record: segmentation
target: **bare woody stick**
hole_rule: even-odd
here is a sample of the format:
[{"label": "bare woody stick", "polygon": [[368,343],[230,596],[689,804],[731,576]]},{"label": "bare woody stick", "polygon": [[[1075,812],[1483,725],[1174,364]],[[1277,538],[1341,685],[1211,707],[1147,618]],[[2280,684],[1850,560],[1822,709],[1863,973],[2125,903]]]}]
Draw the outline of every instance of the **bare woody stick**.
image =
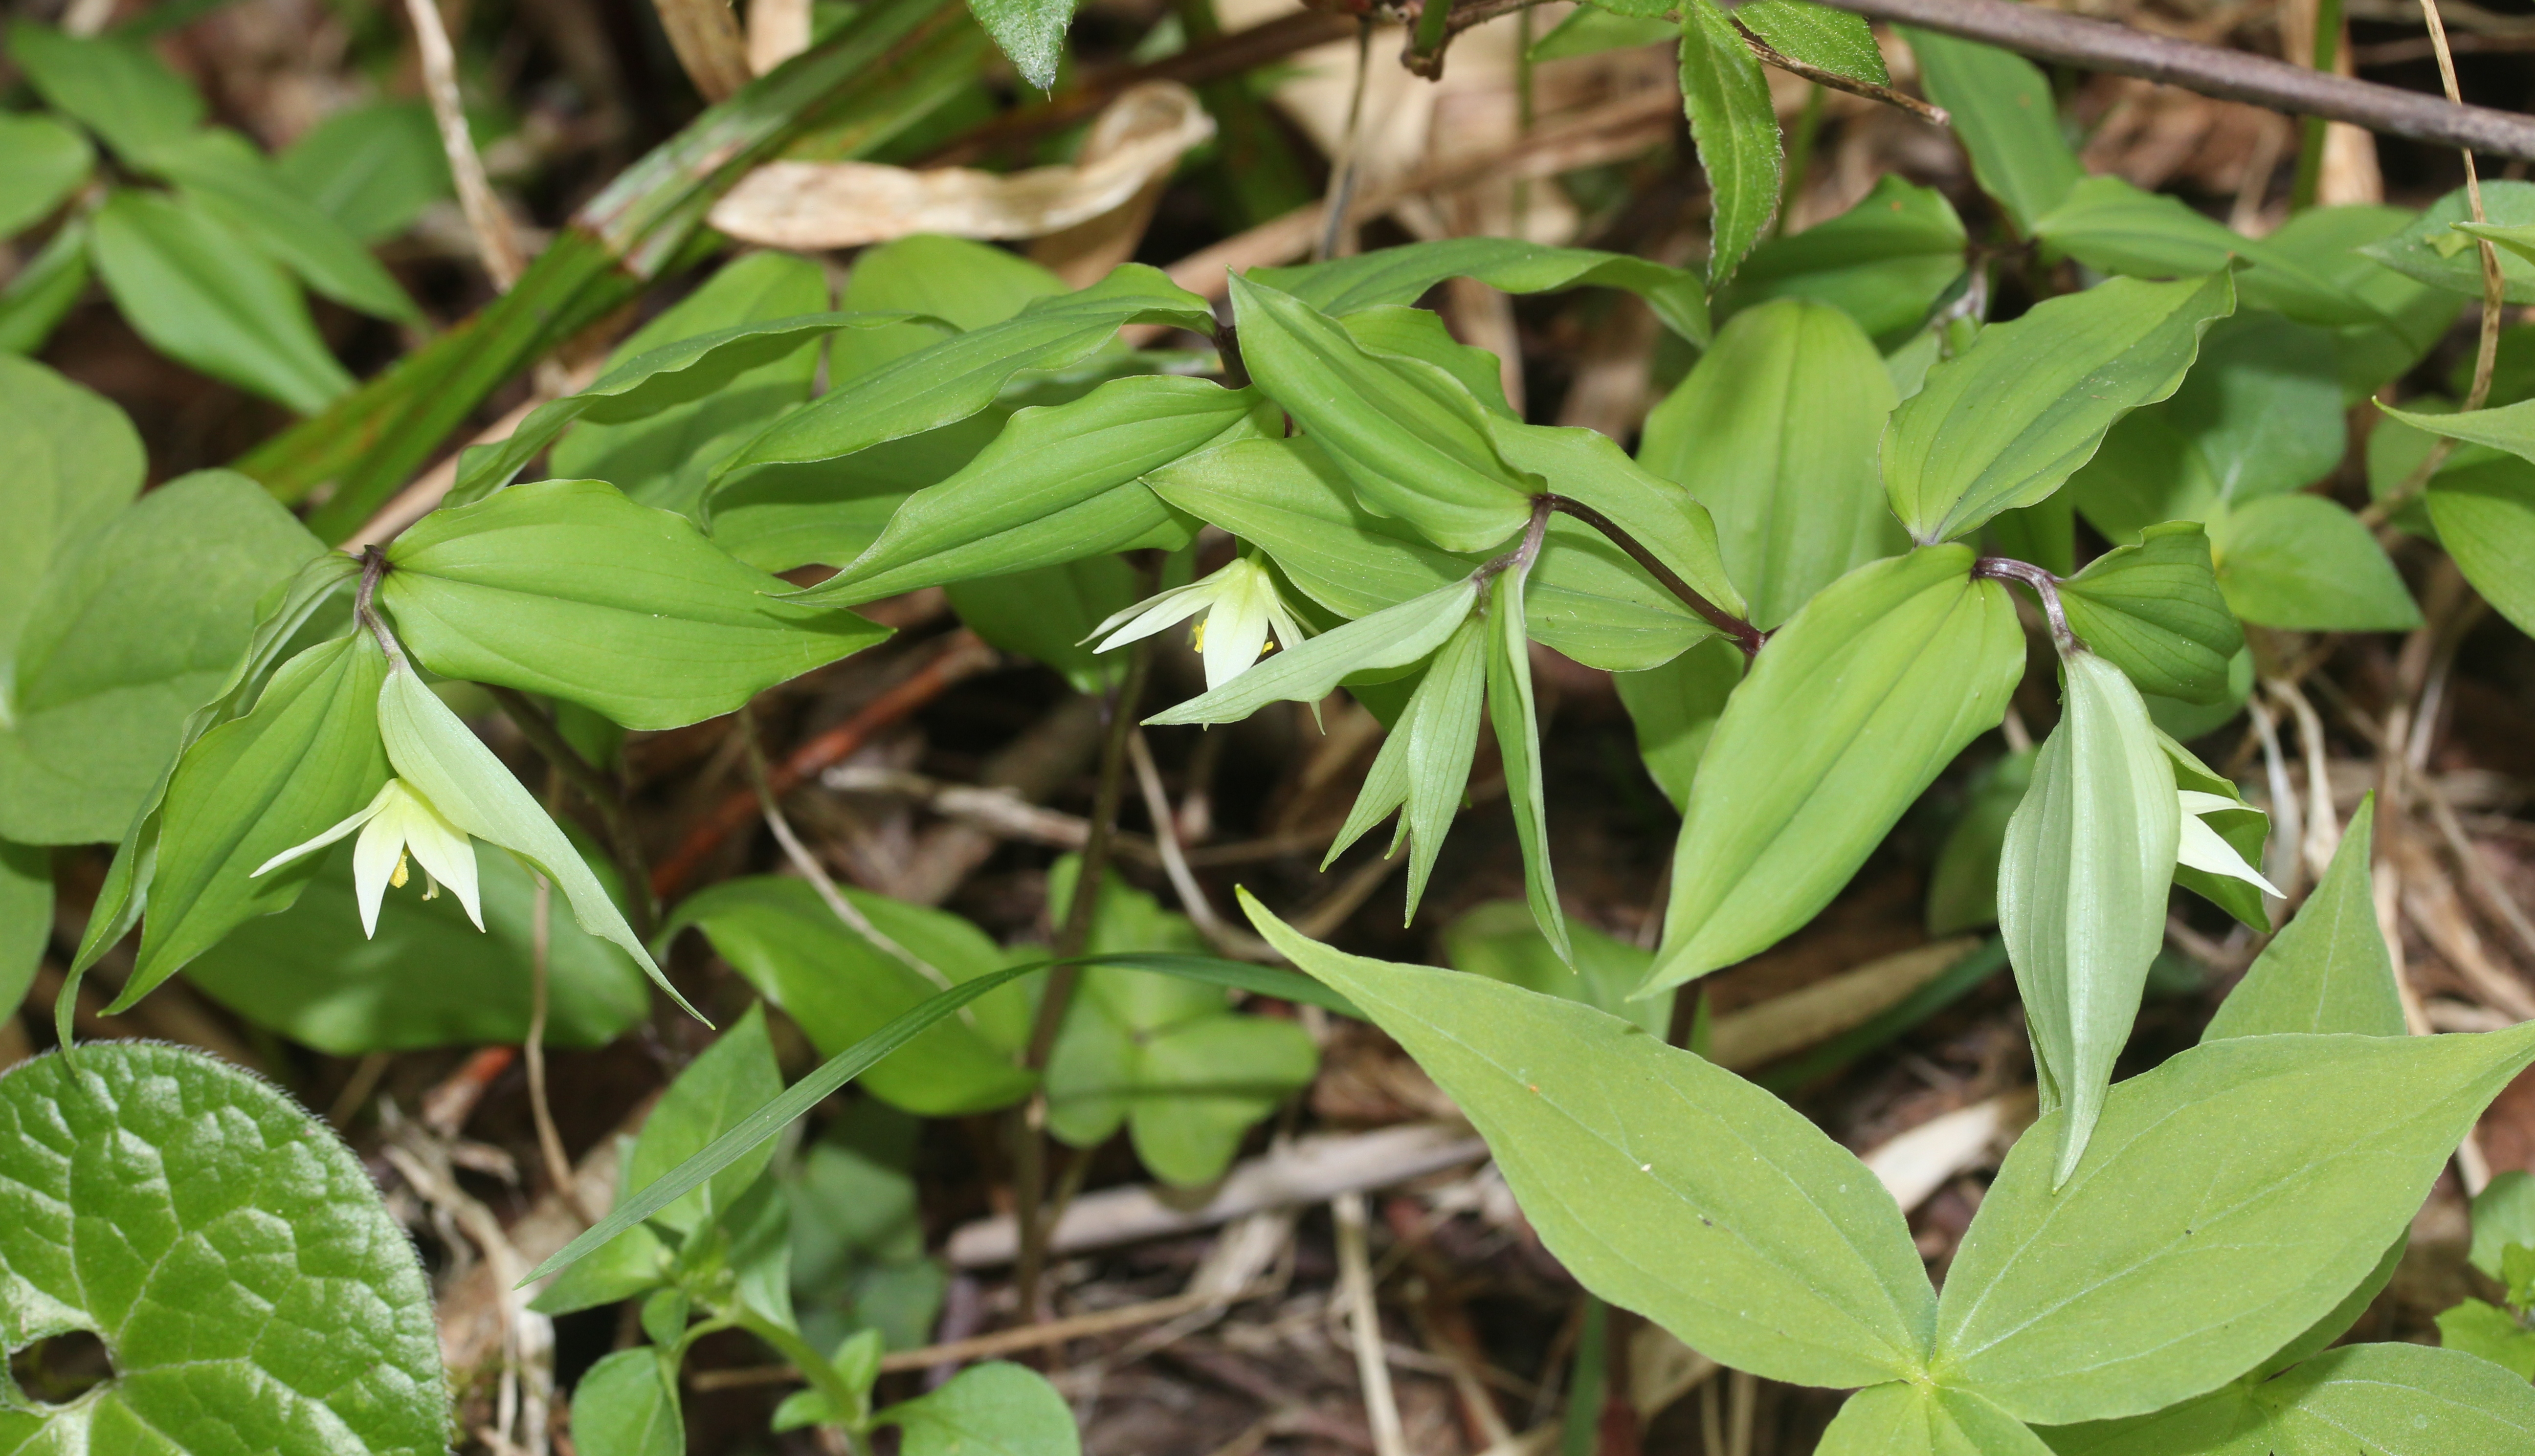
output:
[{"label": "bare woody stick", "polygon": [[2197,92],[2292,113],[2349,122],[2375,131],[2516,159],[2535,160],[2535,119],[2305,68],[2250,53],[2181,40],[2007,0],[1825,0],[1840,10],[1987,43],[2047,61],[2177,86]]}]

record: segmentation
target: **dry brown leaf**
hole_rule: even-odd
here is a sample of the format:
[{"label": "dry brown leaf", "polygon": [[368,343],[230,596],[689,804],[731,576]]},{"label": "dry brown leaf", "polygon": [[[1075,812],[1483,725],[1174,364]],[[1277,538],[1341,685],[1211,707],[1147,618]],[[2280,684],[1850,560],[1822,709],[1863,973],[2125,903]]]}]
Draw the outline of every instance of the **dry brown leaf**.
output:
[{"label": "dry brown leaf", "polygon": [[1085,146],[1086,162],[1001,174],[968,168],[911,169],[871,163],[778,161],[755,170],[713,208],[710,222],[722,232],[750,243],[796,250],[849,247],[927,232],[986,240],[1035,237],[1073,227],[1132,203],[1150,181],[1167,175],[1183,153],[1212,137],[1215,125],[1187,87],[1161,81],[1130,89],[1101,113]]}]

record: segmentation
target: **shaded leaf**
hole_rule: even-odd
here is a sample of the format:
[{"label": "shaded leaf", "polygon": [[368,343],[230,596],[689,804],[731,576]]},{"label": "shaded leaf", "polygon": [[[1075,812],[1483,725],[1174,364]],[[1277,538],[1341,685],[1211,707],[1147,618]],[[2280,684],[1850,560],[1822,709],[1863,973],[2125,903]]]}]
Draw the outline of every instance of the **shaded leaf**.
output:
[{"label": "shaded leaf", "polygon": [[[1594,285],[1625,289],[1642,297],[1673,332],[1695,341],[1704,341],[1708,332],[1705,293],[1695,273],[1626,254],[1553,246],[1508,237],[1457,237],[1415,242],[1314,264],[1248,270],[1247,280],[1277,289],[1324,313],[1340,317],[1383,305],[1413,305],[1439,283],[1455,276],[1472,277],[1504,292],[1524,294]],[[1570,19],[1606,13],[1587,7]]]},{"label": "shaded leaf", "polygon": [[[2357,250],[2401,274],[2458,296],[2480,299],[2484,288],[2479,245],[2463,228],[2470,225],[2472,205],[2466,189],[2459,186],[2417,214],[2399,231]],[[2523,235],[2515,231],[2535,222],[2535,183],[2509,179],[2496,179],[2481,188],[2481,203],[2495,242]],[[2504,301],[2515,303],[2535,302],[2535,261],[2517,249],[2504,245],[2495,248],[2503,276]]]},{"label": "shaded leaf", "polygon": [[1951,128],[1967,153],[1980,188],[2000,203],[2020,234],[2032,237],[2038,219],[2060,204],[2085,174],[2064,131],[2051,84],[2034,64],[2007,50],[1923,30],[1895,28],[1911,48],[1930,98],[1948,112]]},{"label": "shaded leaf", "polygon": [[1078,1456],[1082,1446],[1071,1408],[1042,1375],[1019,1365],[999,1361],[971,1366],[930,1394],[886,1408],[874,1415],[875,1424],[899,1426],[902,1456]]},{"label": "shaded leaf", "polygon": [[2420,625],[2421,617],[2398,572],[2366,527],[2345,507],[2319,496],[2294,493],[2260,499],[2212,518],[2210,536],[2219,584],[2231,610],[2246,621],[2268,627],[2308,631],[2404,631]]},{"label": "shaded leaf", "polygon": [[1731,693],[1744,676],[1745,658],[1731,643],[1720,638],[1707,641],[1651,670],[1614,673],[1614,686],[1632,720],[1640,756],[1651,777],[1677,811],[1686,811],[1700,758]]},{"label": "shaded leaf", "polygon": [[202,122],[207,107],[198,92],[146,46],[119,36],[76,37],[52,28],[22,19],[9,27],[9,51],[40,94],[56,108],[89,127],[129,157],[185,135]]},{"label": "shaded leaf", "polygon": [[331,216],[363,243],[377,242],[402,232],[434,202],[454,196],[446,155],[427,103],[417,99],[382,99],[344,108],[326,116],[274,158],[280,177],[294,192]]},{"label": "shaded leaf", "polygon": [[0,290],[0,355],[34,353],[43,347],[56,324],[80,301],[90,278],[89,223],[83,217],[65,221],[41,249]]},{"label": "shaded leaf", "polygon": [[16,1006],[24,1002],[50,939],[54,917],[53,878],[49,852],[42,848],[0,840],[0,1005]]},{"label": "shaded leaf", "polygon": [[210,129],[153,149],[147,156],[148,169],[178,184],[196,205],[297,275],[313,290],[356,310],[396,322],[419,324],[421,313],[395,278],[333,217],[300,195],[241,135],[223,129]]},{"label": "shaded leaf", "polygon": [[0,115],[0,236],[12,235],[47,216],[89,177],[94,162],[93,149],[83,135],[47,115]]},{"label": "shaded leaf", "polygon": [[2009,754],[1980,770],[1967,787],[1967,802],[1943,845],[1930,873],[1925,924],[1931,937],[1942,937],[1994,924],[1998,918],[1999,874],[2008,825],[2030,784],[2035,754],[2031,749]]},{"label": "shaded leaf", "polygon": [[649,1347],[639,1347],[609,1353],[582,1376],[572,1393],[571,1427],[576,1448],[617,1456],[683,1456],[686,1448],[684,1423],[673,1375],[663,1351]]},{"label": "shaded leaf", "polygon": [[2105,273],[2151,278],[2196,277],[2225,270],[2238,258],[2256,266],[2238,280],[2245,304],[2273,309],[2301,322],[2337,328],[2384,323],[2381,315],[2331,279],[2309,271],[2296,253],[2278,252],[2190,209],[2180,198],[2143,191],[2120,176],[2108,175],[2080,179],[2056,208],[2033,222],[2034,235]]},{"label": "shaded leaf", "polygon": [[1780,296],[1807,299],[1840,309],[1881,344],[1893,345],[1922,329],[1932,308],[1964,273],[1965,229],[1945,195],[1886,173],[1851,210],[1799,231],[1761,243],[1738,272],[1726,299],[1735,308]]},{"label": "shaded leaf", "polygon": [[[646,1121],[626,1162],[625,1192],[636,1193],[717,1139],[784,1090],[760,1004],[754,1005],[679,1072]],[[774,1149],[766,1144],[717,1171],[706,1184],[649,1215],[652,1221],[681,1235],[692,1235],[730,1209],[770,1164]]]},{"label": "shaded leaf", "polygon": [[1465,911],[1443,929],[1441,940],[1447,962],[1456,971],[1483,976],[1541,995],[1575,1001],[1635,1024],[1659,1039],[1669,1035],[1675,998],[1670,994],[1633,999],[1651,962],[1651,952],[1580,924],[1570,927],[1572,964],[1550,945],[1524,902],[1489,901]]},{"label": "shaded leaf", "polygon": [[2354,813],[2327,872],[2288,925],[2267,943],[2209,1023],[2202,1041],[2294,1032],[2402,1036],[2407,1030],[2391,960],[2377,919],[2369,869],[2373,837],[2373,795]]}]

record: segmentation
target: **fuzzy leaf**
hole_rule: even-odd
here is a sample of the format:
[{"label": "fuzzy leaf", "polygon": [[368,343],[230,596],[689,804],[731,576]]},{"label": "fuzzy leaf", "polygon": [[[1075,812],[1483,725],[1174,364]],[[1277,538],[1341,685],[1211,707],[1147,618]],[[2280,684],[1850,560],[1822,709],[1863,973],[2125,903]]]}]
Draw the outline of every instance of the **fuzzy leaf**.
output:
[{"label": "fuzzy leaf", "polygon": [[1765,231],[1777,212],[1784,163],[1779,130],[1762,67],[1729,18],[1710,0],[1684,0],[1679,79],[1692,137],[1711,194],[1709,287],[1721,287]]}]

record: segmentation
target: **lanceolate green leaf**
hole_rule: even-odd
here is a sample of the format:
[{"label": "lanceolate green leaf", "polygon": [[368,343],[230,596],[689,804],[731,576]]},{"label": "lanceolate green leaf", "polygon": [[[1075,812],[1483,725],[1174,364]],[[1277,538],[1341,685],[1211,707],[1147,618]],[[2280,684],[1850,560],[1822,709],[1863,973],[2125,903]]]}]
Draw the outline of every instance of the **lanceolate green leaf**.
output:
[{"label": "lanceolate green leaf", "polygon": [[187,751],[167,785],[139,958],[114,1007],[129,1005],[246,920],[289,909],[317,869],[319,858],[306,858],[258,877],[255,872],[278,853],[311,838],[370,803],[390,773],[378,732],[377,707],[387,659],[368,634],[354,634],[309,648],[281,667],[248,715],[213,728]]},{"label": "lanceolate green leaf", "polygon": [[1730,642],[1720,638],[1704,642],[1652,669],[1614,673],[1614,686],[1633,722],[1640,757],[1656,785],[1677,811],[1685,811],[1701,756],[1732,692],[1744,675],[1745,658]]},{"label": "lanceolate green leaf", "polygon": [[892,440],[965,418],[990,404],[1007,382],[1022,371],[1060,368],[1082,360],[1130,323],[1159,323],[1206,333],[1214,327],[1209,305],[1147,266],[1128,263],[1088,289],[1038,299],[1003,323],[983,327],[903,355],[850,380],[762,433],[718,468],[716,480],[759,465],[835,458]]},{"label": "lanceolate green leaf", "polygon": [[1931,31],[1902,28],[1930,97],[1949,112],[1951,128],[1963,146],[1982,190],[2000,203],[2019,231],[2030,237],[2038,219],[2061,203],[2085,174],[2061,126],[2056,98],[2048,79],[2032,63],[2009,51]]},{"label": "lanceolate green leaf", "polygon": [[1145,719],[1149,725],[1237,722],[1267,702],[1281,700],[1316,702],[1336,689],[1341,680],[1357,673],[1408,667],[1438,649],[1473,611],[1479,598],[1479,586],[1464,579],[1334,629],[1295,648],[1278,651],[1217,689]]},{"label": "lanceolate green leaf", "polygon": [[300,293],[278,267],[196,203],[134,191],[114,194],[91,219],[93,258],[109,292],[137,332],[162,352],[196,369],[307,415],[351,390],[354,381],[324,345]]},{"label": "lanceolate green leaf", "polygon": [[1736,8],[1732,17],[1781,54],[1855,80],[1876,85],[1888,85],[1890,77],[1865,18],[1805,0],[1752,0]]},{"label": "lanceolate green leaf", "polygon": [[392,663],[379,698],[379,726],[393,769],[461,831],[517,854],[546,876],[563,894],[581,928],[625,948],[681,1007],[696,1015],[626,923],[622,912],[565,835],[496,756],[404,665]]},{"label": "lanceolate green leaf", "polygon": [[2407,1032],[2390,957],[2377,920],[2369,869],[2373,836],[2373,795],[2354,813],[2328,870],[2292,921],[2267,945],[2216,1013],[2203,1035],[2203,1041],[2295,1032],[2400,1036]]},{"label": "lanceolate green leaf", "polygon": [[735,326],[671,341],[618,364],[588,389],[539,406],[501,444],[471,447],[464,453],[450,503],[463,507],[509,483],[567,427],[583,419],[598,424],[635,422],[711,394],[741,375],[795,353],[802,345],[842,329],[871,329],[915,321],[917,316],[899,313],[830,313],[809,314]]},{"label": "lanceolate green leaf", "polygon": [[[2479,251],[2464,230],[2474,212],[2467,189],[2459,186],[2411,218],[2400,230],[2360,247],[2357,251],[2411,278],[2465,297],[2480,297],[2484,288]],[[2482,207],[2504,277],[2504,300],[2513,303],[2535,302],[2535,262],[2507,241],[2524,235],[2518,230],[2535,221],[2535,184],[2515,179],[2496,179],[2480,189]]]},{"label": "lanceolate green leaf", "polygon": [[80,301],[90,279],[90,223],[82,216],[66,220],[39,251],[0,290],[0,354],[31,354],[41,349],[60,320]]},{"label": "lanceolate green leaf", "polygon": [[2435,478],[2427,495],[2428,512],[2446,550],[2470,582],[2496,610],[2525,633],[2535,636],[2535,485],[2523,475],[2482,470],[2463,477]]},{"label": "lanceolate green leaf", "polygon": [[1787,298],[1738,313],[1682,384],[1648,415],[1640,463],[1681,485],[1715,517],[1718,547],[1727,572],[1750,600],[1754,626],[1772,630],[1823,587],[1859,565],[1903,550],[1908,543],[1886,507],[1875,453],[1895,396],[1882,359],[1858,325],[1826,305]]},{"label": "lanceolate green leaf", "polygon": [[1251,416],[1262,400],[1254,390],[1226,390],[1208,381],[1162,376],[1117,380],[1069,404],[1019,411],[992,444],[953,477],[908,496],[874,545],[834,577],[794,599],[847,605],[948,581],[997,575],[1125,548],[1174,521],[1171,511],[1140,479],[1144,473],[1216,443],[1258,432]]},{"label": "lanceolate green leaf", "polygon": [[[1465,619],[1437,652],[1421,681],[1401,725],[1407,729],[1395,772],[1401,787],[1399,832],[1409,843],[1410,863],[1403,925],[1413,918],[1443,844],[1462,805],[1477,745],[1490,652],[1486,623]],[[1349,829],[1360,821],[1370,803],[1378,766],[1351,816]],[[1340,842],[1353,837],[1342,828]]]},{"label": "lanceolate green leaf", "polygon": [[420,312],[396,279],[339,222],[297,193],[241,135],[214,128],[151,150],[145,166],[178,184],[211,214],[296,274],[318,293],[360,311],[401,323],[420,323]]},{"label": "lanceolate green leaf", "polygon": [[1629,255],[1551,246],[1506,237],[1462,237],[1417,242],[1310,265],[1249,270],[1248,280],[1280,290],[1327,314],[1340,317],[1378,306],[1414,304],[1437,284],[1453,276],[1469,276],[1509,293],[1534,293],[1589,285],[1615,286],[1639,294],[1674,332],[1694,340],[1704,340],[1708,331],[1704,292],[1696,274]]},{"label": "lanceolate green leaf", "polygon": [[2404,631],[2419,626],[2421,617],[2398,572],[2364,524],[2346,508],[2321,496],[2296,493],[2263,498],[2213,516],[2210,531],[2219,586],[2236,616],[2263,626],[2302,631]]},{"label": "lanceolate green leaf", "polygon": [[2003,586],[1969,577],[1969,548],[1948,545],[1862,567],[1827,587],[1771,637],[1725,708],[1700,759],[1677,847],[1662,944],[1648,990],[1678,984],[1755,954],[1801,926],[1832,898],[1904,811],[1966,743],[1998,722],[2023,666],[2023,636]]},{"label": "lanceolate green leaf", "polygon": [[[754,1005],[678,1074],[649,1118],[625,1164],[625,1192],[637,1192],[705,1148],[782,1091],[782,1083],[761,1005]],[[762,1146],[714,1174],[707,1184],[650,1215],[651,1220],[681,1235],[689,1235],[733,1204],[772,1161],[773,1146]]]},{"label": "lanceolate green leaf", "polygon": [[0,115],[0,236],[12,235],[46,216],[89,176],[94,161],[93,150],[82,134],[47,115]]},{"label": "lanceolate green leaf", "polygon": [[0,538],[0,703],[9,704],[0,716],[14,718],[20,635],[40,601],[45,575],[57,557],[110,520],[140,492],[146,465],[140,439],[123,412],[102,396],[34,362],[0,355],[0,507],[11,526]]},{"label": "lanceolate green leaf", "polygon": [[2150,965],[2163,941],[2165,903],[2176,861],[2180,817],[2174,774],[2137,693],[2120,669],[2090,652],[2064,653],[2063,716],[2040,750],[2026,793],[2009,823],[2000,869],[1998,915],[2022,997],[2045,1106],[2070,1109],[2059,1129],[2058,1179],[2065,1182],[2082,1154],[2109,1086],[2115,1059],[2127,1043]]},{"label": "lanceolate green leaf", "polygon": [[571,1426],[576,1446],[626,1456],[685,1456],[685,1425],[673,1371],[667,1367],[667,1354],[654,1347],[643,1346],[610,1353],[587,1370],[573,1390]]},{"label": "lanceolate green leaf", "polygon": [[1045,93],[1053,87],[1062,55],[1064,36],[1074,9],[1074,0],[968,0],[968,8],[1030,86]]},{"label": "lanceolate green leaf", "polygon": [[54,560],[23,621],[0,737],[0,836],[32,843],[112,841],[124,833],[178,749],[186,716],[219,690],[251,639],[259,599],[320,551],[307,532],[252,481],[224,471],[206,471],[168,482],[88,533]]},{"label": "lanceolate green leaf", "polygon": [[1277,290],[1237,277],[1231,287],[1244,360],[1261,390],[1282,406],[1347,477],[1367,507],[1410,522],[1438,546],[1456,551],[1483,551],[1504,541],[1521,527],[1529,514],[1529,483],[1499,457],[1486,430],[1487,413],[1462,383],[1435,363],[1363,346],[1331,318]]},{"label": "lanceolate green leaf", "polygon": [[554,696],[586,705],[630,728],[661,730],[740,707],[756,692],[881,641],[887,631],[849,612],[777,600],[784,583],[730,559],[681,516],[633,504],[603,481],[556,481],[513,488],[472,506],[434,513],[394,542],[380,595],[410,651],[438,673]]},{"label": "lanceolate green leaf", "polygon": [[1535,1231],[1589,1290],[1653,1320],[1718,1361],[1778,1380],[1834,1386],[1874,1384],[1918,1373],[1935,1306],[1927,1279],[1892,1198],[1863,1165],[1783,1103],[1719,1067],[1590,1006],[1453,972],[1392,964],[1337,952],[1295,933],[1244,893],[1252,923],[1296,964],[1347,996],[1417,1060],[1482,1132]]},{"label": "lanceolate green leaf", "polygon": [[1500,752],[1524,865],[1526,898],[1543,935],[1562,960],[1573,962],[1574,955],[1552,870],[1546,817],[1547,791],[1543,776],[1536,704],[1530,669],[1523,597],[1527,568],[1516,566],[1500,573],[1491,586],[1487,666],[1487,704]]},{"label": "lanceolate green leaf", "polygon": [[1887,174],[1851,210],[1793,234],[1760,244],[1738,273],[1727,301],[1735,305],[1778,297],[1804,298],[1829,305],[1847,314],[1881,345],[1894,346],[1921,330],[1932,307],[1964,273],[1965,230],[1960,219],[1943,194]]},{"label": "lanceolate green leaf", "polygon": [[1711,0],[1684,0],[1679,77],[1691,132],[1711,192],[1709,281],[1711,288],[1722,286],[1764,232],[1777,210],[1784,168],[1780,137],[1765,76],[1759,61],[1732,23]]},{"label": "lanceolate green leaf", "polygon": [[2048,496],[2092,456],[2108,429],[2129,410],[2166,397],[2181,384],[2209,323],[2232,312],[2235,300],[2230,275],[2161,284],[2119,277],[2083,292],[2046,300],[2016,320],[1984,329],[1965,352],[1932,369],[1922,390],[1895,409],[1883,443],[1882,459],[1892,508],[1913,537],[1927,544],[1962,535],[2004,510],[2032,505]]},{"label": "lanceolate green leaf", "polygon": [[9,27],[9,52],[46,100],[128,154],[144,153],[151,148],[182,137],[200,124],[207,109],[201,96],[146,46],[116,36],[75,37],[52,28],[22,20]]},{"label": "lanceolate green leaf", "polygon": [[2196,522],[2176,521],[2147,526],[2140,545],[2120,547],[2098,558],[2059,588],[2071,629],[2091,648],[2123,669],[2141,692],[2200,703],[2219,702],[2228,696],[2228,663],[2244,644],[2242,632],[2217,586],[2204,531]]},{"label": "lanceolate green leaf", "polygon": [[2142,191],[2119,176],[2104,175],[2079,180],[2058,207],[2034,222],[2034,233],[2089,266],[2108,273],[2146,277],[2200,276],[2227,269],[2236,258],[2258,266],[2259,283],[2251,274],[2240,282],[2250,304],[2257,292],[2264,304],[2302,322],[2331,327],[2384,325],[2383,315],[2334,281],[2310,272],[2295,254],[2275,251],[2193,210],[2178,198]]},{"label": "lanceolate green leaf", "polygon": [[2025,1422],[2063,1424],[2145,1414],[2209,1391],[2261,1361],[2337,1305],[2412,1220],[2433,1179],[2487,1104],[2535,1055],[2535,1026],[2500,1033],[2428,1037],[2262,1036],[2204,1043],[2115,1088],[2076,1175],[2053,1191],[2064,1110],[2047,1116],[2014,1148],[1990,1190],[1947,1277],[1930,1369],[1939,1383],[1975,1391]]},{"label": "lanceolate green leaf", "polygon": [[278,1087],[193,1050],[137,1042],[104,1042],[24,1062],[0,1077],[0,1326],[13,1346],[86,1330],[112,1352],[113,1377],[75,1404],[54,1408],[17,1400],[0,1409],[0,1449],[63,1456],[360,1450],[378,1456],[433,1456],[446,1450],[452,1415],[427,1284],[408,1238],[387,1214],[374,1182],[348,1149]]}]

